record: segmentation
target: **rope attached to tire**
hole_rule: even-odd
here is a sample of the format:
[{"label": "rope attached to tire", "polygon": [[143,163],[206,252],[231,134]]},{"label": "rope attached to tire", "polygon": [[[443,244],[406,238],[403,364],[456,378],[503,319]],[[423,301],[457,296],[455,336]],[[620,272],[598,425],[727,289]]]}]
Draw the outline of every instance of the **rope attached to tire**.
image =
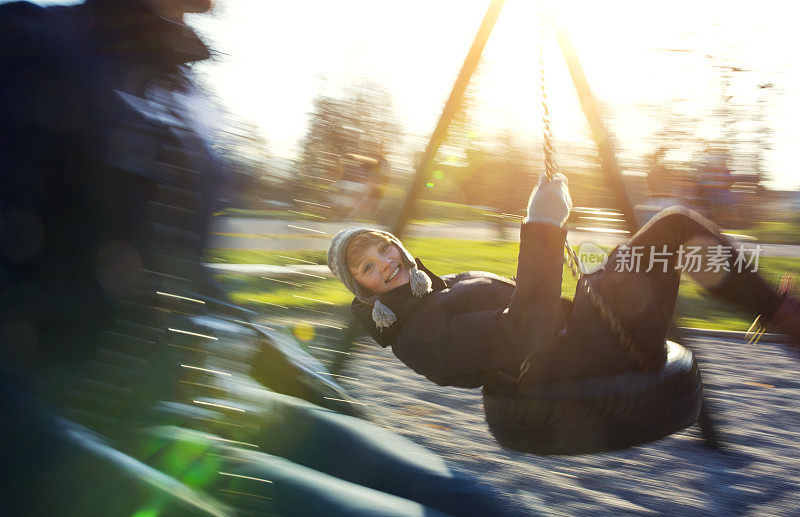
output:
[{"label": "rope attached to tire", "polygon": [[[637,344],[624,328],[622,322],[605,302],[597,289],[592,289],[588,281],[585,277],[581,277],[579,281],[583,283],[584,288],[592,305],[598,312],[603,320],[609,327],[611,331],[618,339],[618,343],[637,364],[641,369],[646,370],[651,366],[651,362],[646,355],[642,353]],[[515,382],[520,382],[529,371],[531,362],[535,354],[531,354],[525,358],[520,367],[518,376]]]},{"label": "rope attached to tire", "polygon": [[[657,367],[626,330],[621,320],[604,300],[598,288],[590,284],[590,279],[577,254],[567,239],[565,243],[565,259],[584,292],[590,303],[617,339],[615,341],[637,365],[637,371],[569,382],[537,383],[521,382],[529,372],[534,355],[529,355],[522,363],[515,383],[483,386],[483,402],[487,425],[497,442],[504,447],[535,454],[581,454],[616,450],[650,442],[678,431],[696,422],[701,411],[703,386],[696,360],[690,350],[670,341],[664,344],[665,362]],[[551,181],[558,172],[550,122],[545,83],[544,50],[545,23],[543,19],[540,34],[540,74],[542,94],[545,173]]]},{"label": "rope attached to tire", "polygon": [[[592,304],[617,338],[619,343],[640,368],[645,369],[650,366],[647,356],[641,352],[640,348],[624,328],[623,324],[603,298],[597,289],[593,289],[585,276],[586,272],[579,257],[569,242],[565,240],[566,260],[572,272],[573,276],[579,278]],[[545,168],[545,176],[551,181],[559,171],[555,155],[555,150],[550,123],[544,59],[544,42],[545,26],[543,16],[539,34],[539,56],[540,82],[542,102],[543,145]],[[517,382],[521,381],[528,372],[534,353],[525,358],[520,367]]]}]

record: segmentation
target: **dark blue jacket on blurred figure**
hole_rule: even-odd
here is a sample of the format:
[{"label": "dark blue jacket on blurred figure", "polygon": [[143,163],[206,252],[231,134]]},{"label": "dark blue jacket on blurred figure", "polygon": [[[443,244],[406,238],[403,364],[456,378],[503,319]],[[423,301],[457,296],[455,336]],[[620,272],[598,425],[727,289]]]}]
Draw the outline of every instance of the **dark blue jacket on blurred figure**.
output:
[{"label": "dark blue jacket on blurred figure", "polygon": [[[75,448],[65,445],[51,408],[59,412],[80,378],[83,366],[96,349],[127,294],[138,287],[147,255],[145,214],[156,190],[170,185],[191,193],[196,207],[188,224],[199,237],[187,254],[200,257],[208,217],[221,175],[195,117],[187,115],[194,90],[185,65],[209,58],[209,51],[188,27],[159,18],[139,0],[90,0],[79,6],[44,8],[24,1],[0,5],[0,274],[0,411],[5,421],[0,427],[0,463],[7,475],[0,479],[0,494],[6,515],[37,514],[36,507],[52,496],[56,502],[62,494],[39,494],[42,475],[69,463]],[[184,185],[190,170],[192,186]]]},{"label": "dark blue jacket on blurred figure", "polygon": [[[204,193],[194,224],[200,238],[195,251],[200,254],[221,171],[203,139],[207,132],[179,108],[192,100],[194,89],[185,65],[209,58],[209,51],[189,27],[159,18],[139,0],[90,0],[79,6],[43,8],[23,1],[0,5],[0,251],[0,361],[13,370],[33,373],[38,384],[55,397],[69,385],[69,373],[87,357],[104,325],[112,315],[127,273],[140,265],[145,228],[143,215],[156,183],[169,184],[170,165],[196,172],[194,190]],[[175,148],[181,150],[179,159],[173,157]]]}]

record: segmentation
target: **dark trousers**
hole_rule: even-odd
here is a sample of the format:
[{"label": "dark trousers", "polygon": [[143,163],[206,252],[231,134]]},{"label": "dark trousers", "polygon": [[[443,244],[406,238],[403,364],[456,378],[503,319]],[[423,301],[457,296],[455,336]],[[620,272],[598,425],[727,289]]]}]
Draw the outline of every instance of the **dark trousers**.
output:
[{"label": "dark trousers", "polygon": [[[596,289],[640,350],[656,366],[664,361],[664,341],[675,307],[683,264],[687,266],[687,272],[713,295],[755,315],[762,315],[769,319],[778,307],[780,299],[773,289],[750,267],[736,262],[736,246],[721,233],[717,225],[693,211],[677,205],[664,210],[654,217],[624,244],[616,248],[610,255],[604,269],[582,277],[577,287],[573,308],[563,333],[549,346],[533,357],[530,375],[543,382],[557,382],[611,374],[640,369],[639,365],[621,344],[592,303],[587,293],[585,283]],[[727,271],[711,264],[709,273],[708,255],[714,246],[730,247],[731,255],[727,262]],[[705,257],[699,273],[693,272],[685,253],[694,246],[705,246]],[[638,268],[634,257],[639,255]]]}]

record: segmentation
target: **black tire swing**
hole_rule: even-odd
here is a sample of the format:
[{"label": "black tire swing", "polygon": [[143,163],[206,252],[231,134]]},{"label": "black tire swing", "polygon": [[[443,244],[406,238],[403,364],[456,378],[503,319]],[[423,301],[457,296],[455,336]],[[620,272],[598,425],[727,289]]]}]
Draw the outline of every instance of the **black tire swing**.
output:
[{"label": "black tire swing", "polygon": [[[482,388],[485,417],[490,431],[500,445],[511,449],[542,455],[569,455],[612,451],[646,443],[669,435],[695,423],[700,415],[702,399],[702,383],[697,363],[691,351],[676,343],[665,341],[666,361],[657,369],[585,379],[572,382],[540,383],[524,388],[512,386]],[[567,241],[565,248],[573,274],[580,275],[580,285],[586,289],[592,304],[619,339],[620,346],[643,366],[643,359],[636,344],[627,334],[621,324],[596,290],[592,291],[578,256]],[[540,33],[540,75],[543,111],[545,174],[551,179],[558,171],[554,155],[545,85],[543,24]],[[635,226],[630,210],[623,210],[630,226]],[[536,357],[528,357],[527,363]],[[524,363],[522,371],[528,370]]]},{"label": "black tire swing", "polygon": [[656,372],[634,372],[567,382],[534,385],[523,390],[512,388],[483,388],[484,414],[490,431],[500,445],[512,449],[540,455],[570,455],[612,451],[650,442],[679,431],[695,423],[700,413],[702,394],[702,384],[696,360],[690,350],[668,340],[665,344],[667,355],[664,365]]}]

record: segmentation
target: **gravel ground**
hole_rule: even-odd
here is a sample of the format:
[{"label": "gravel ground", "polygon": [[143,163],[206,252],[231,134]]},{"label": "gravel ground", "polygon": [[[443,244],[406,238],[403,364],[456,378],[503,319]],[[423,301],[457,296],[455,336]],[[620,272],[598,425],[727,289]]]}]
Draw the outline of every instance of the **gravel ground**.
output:
[{"label": "gravel ground", "polygon": [[343,386],[369,409],[379,423],[439,453],[455,467],[477,476],[531,515],[636,515],[640,514],[695,515],[800,515],[800,382],[796,381],[797,360],[779,345],[761,344],[753,348],[736,341],[713,339],[686,340],[698,356],[705,381],[705,389],[726,446],[724,453],[705,447],[697,426],[650,444],[618,452],[574,457],[539,457],[503,449],[495,443],[484,422],[480,391],[437,386],[402,365],[390,352],[371,343],[357,345],[355,357],[344,374],[356,380],[342,379]]}]

